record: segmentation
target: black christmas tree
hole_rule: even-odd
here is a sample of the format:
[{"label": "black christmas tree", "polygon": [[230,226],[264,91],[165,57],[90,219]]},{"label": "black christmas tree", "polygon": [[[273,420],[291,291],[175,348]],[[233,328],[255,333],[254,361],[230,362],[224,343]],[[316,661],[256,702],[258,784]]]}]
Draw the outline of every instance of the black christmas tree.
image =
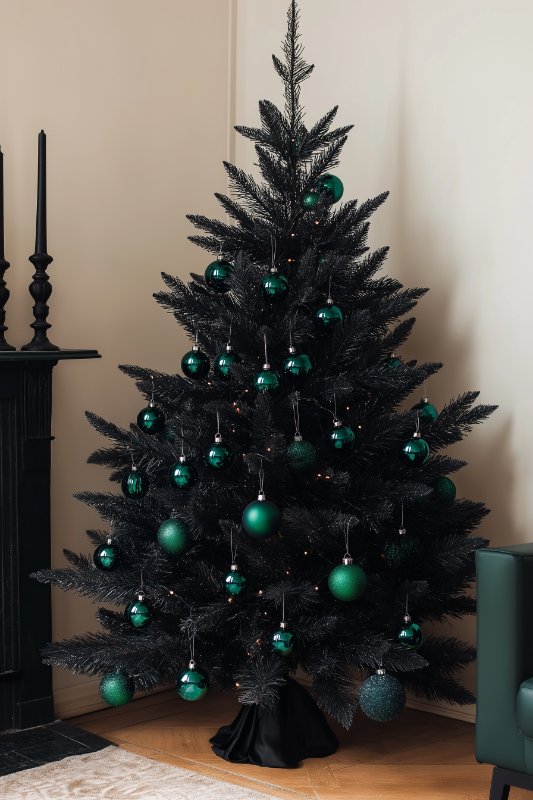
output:
[{"label": "black christmas tree", "polygon": [[[474,648],[456,638],[428,633],[429,624],[473,613],[474,552],[486,542],[470,534],[487,512],[482,503],[456,498],[450,475],[465,465],[443,453],[495,407],[474,404],[478,393],[467,392],[438,410],[425,398],[413,405],[406,400],[442,365],[403,360],[394,354],[413,330],[414,318],[406,318],[426,289],[406,289],[396,280],[379,274],[388,250],[368,251],[369,216],[386,200],[386,192],[369,201],[339,203],[344,186],[330,171],[336,165],[350,127],[332,128],[336,107],[311,127],[306,127],[299,90],[314,68],[304,60],[298,27],[298,9],[291,2],[282,60],[272,57],[286,94],[283,112],[268,100],[259,103],[261,128],[237,127],[238,132],[254,142],[261,181],[226,162],[232,196],[216,195],[230,223],[192,214],[189,219],[203,233],[190,238],[216,259],[188,283],[163,273],[168,290],[154,295],[195,340],[181,362],[183,374],[163,374],[135,366],[122,366],[149,403],[128,431],[89,413],[90,423],[112,443],[89,458],[112,469],[111,480],[122,483],[122,494],[84,492],[78,497],[99,511],[110,530],[87,533],[97,550],[90,556],[64,551],[71,567],[39,572],[38,579],[109,604],[96,613],[103,630],[47,646],[45,662],[102,678],[101,695],[113,705],[129,701],[135,689],[146,690],[174,679],[184,700],[200,700],[211,684],[237,693],[244,707],[236,721],[213,737],[214,750],[227,759],[293,767],[301,757],[331,753],[337,744],[316,704],[347,728],[358,706],[373,719],[389,720],[403,709],[406,688],[422,697],[462,704],[474,700],[454,674],[474,658]],[[294,679],[296,672],[310,680],[312,698]]]}]

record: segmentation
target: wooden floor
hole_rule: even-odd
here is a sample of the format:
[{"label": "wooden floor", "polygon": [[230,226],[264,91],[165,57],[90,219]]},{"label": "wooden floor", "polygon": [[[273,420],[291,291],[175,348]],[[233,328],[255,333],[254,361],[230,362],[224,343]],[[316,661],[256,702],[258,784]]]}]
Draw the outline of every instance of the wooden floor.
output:
[{"label": "wooden floor", "polygon": [[[188,704],[180,700],[173,690],[137,700],[123,708],[104,710],[70,720],[74,724],[103,736],[126,750],[281,798],[322,800],[488,800],[491,767],[477,764],[473,754],[474,727],[470,724],[407,709],[400,718],[388,724],[373,723],[359,714],[349,734],[336,729],[342,744],[335,755],[326,759],[308,759],[295,771],[231,764],[214,755],[207,741],[221,724],[231,721],[239,707],[234,699],[211,691],[200,703]],[[512,789],[511,800],[532,800],[532,793]],[[238,800],[238,794],[232,789],[219,800]]]}]

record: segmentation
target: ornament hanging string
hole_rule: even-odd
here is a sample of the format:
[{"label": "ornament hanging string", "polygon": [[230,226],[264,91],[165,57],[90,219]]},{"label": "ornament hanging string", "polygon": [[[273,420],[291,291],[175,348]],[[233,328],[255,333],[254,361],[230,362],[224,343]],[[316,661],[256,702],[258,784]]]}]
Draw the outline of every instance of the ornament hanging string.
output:
[{"label": "ornament hanging string", "polygon": [[406,592],[405,612],[405,616],[409,616],[409,594],[410,593]]},{"label": "ornament hanging string", "polygon": [[232,564],[236,563],[237,550],[237,546],[236,544],[234,545],[233,535],[235,526],[232,526],[230,530],[230,542],[231,558]]},{"label": "ornament hanging string", "polygon": [[150,404],[153,405],[154,403],[155,389],[154,380],[154,376],[150,374],[151,386],[151,395]]},{"label": "ornament hanging string", "polygon": [[299,392],[295,392],[292,403],[293,413],[295,428],[295,436],[300,436],[300,424],[299,401]]},{"label": "ornament hanging string", "polygon": [[332,276],[330,275],[328,283],[328,300],[331,301],[332,301],[331,292]]},{"label": "ornament hanging string", "polygon": [[216,433],[219,437],[220,435],[220,414],[218,410],[216,411],[217,423],[217,429]]},{"label": "ornament hanging string", "polygon": [[404,527],[404,503],[402,498],[401,503],[401,528],[403,531]]},{"label": "ornament hanging string", "polygon": [[265,474],[263,466],[263,458],[264,457],[260,456],[260,468],[258,473],[259,483],[259,492],[260,494],[264,494],[264,482]]},{"label": "ornament hanging string", "polygon": [[182,425],[181,428],[181,457],[183,458],[185,457],[184,446],[184,430]]},{"label": "ornament hanging string", "polygon": [[285,620],[285,593],[283,593],[282,598],[282,621],[284,624]]},{"label": "ornament hanging string", "polygon": [[271,264],[273,269],[277,268],[276,267],[276,240],[274,237],[272,233],[270,234],[271,244]]}]

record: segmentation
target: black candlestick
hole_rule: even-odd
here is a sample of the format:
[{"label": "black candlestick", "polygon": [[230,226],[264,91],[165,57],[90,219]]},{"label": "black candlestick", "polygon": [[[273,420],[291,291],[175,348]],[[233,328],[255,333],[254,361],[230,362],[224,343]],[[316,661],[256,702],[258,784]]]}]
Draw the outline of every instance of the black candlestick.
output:
[{"label": "black candlestick", "polygon": [[3,154],[0,148],[0,351],[11,351],[16,349],[6,342],[4,334],[7,329],[5,322],[5,307],[10,295],[9,291],[4,280],[4,274],[10,264],[4,257],[4,193],[3,170]]},{"label": "black candlestick", "polygon": [[51,326],[47,321],[49,310],[47,303],[52,292],[52,287],[45,269],[54,260],[47,252],[46,207],[46,135],[42,130],[39,135],[38,156],[38,180],[35,253],[29,257],[30,262],[34,265],[36,270],[29,288],[30,293],[34,301],[33,313],[35,320],[31,325],[35,332],[32,341],[20,348],[25,351],[55,351],[61,349],[48,340],[46,333]]}]

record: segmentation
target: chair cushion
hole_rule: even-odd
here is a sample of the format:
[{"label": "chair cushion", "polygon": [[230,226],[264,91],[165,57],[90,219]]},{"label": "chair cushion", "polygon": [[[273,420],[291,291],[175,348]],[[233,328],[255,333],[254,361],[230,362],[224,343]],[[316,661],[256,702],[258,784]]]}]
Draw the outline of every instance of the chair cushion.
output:
[{"label": "chair cushion", "polygon": [[522,683],[519,688],[517,696],[517,718],[518,726],[522,733],[528,738],[533,739],[533,677]]}]

